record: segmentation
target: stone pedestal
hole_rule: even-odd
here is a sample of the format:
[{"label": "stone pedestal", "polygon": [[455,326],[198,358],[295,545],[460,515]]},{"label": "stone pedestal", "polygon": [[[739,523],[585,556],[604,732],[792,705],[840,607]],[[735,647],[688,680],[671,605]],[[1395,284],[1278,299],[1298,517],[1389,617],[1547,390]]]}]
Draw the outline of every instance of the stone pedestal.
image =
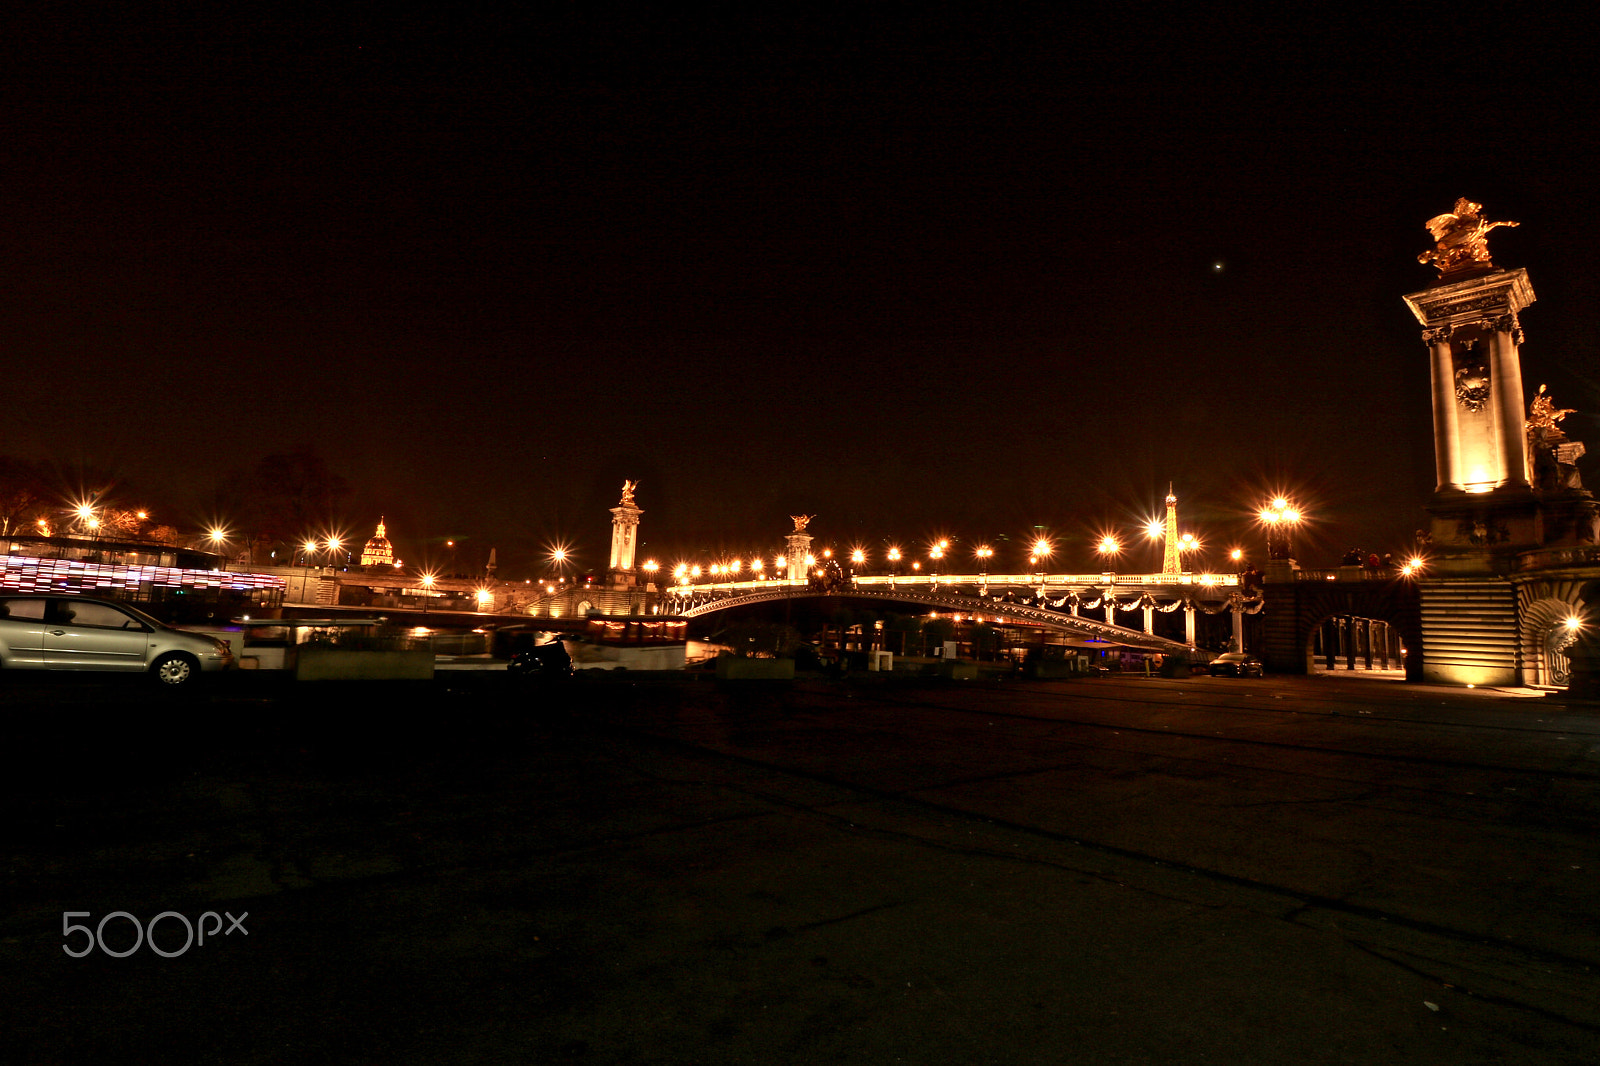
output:
[{"label": "stone pedestal", "polygon": [[813,538],[808,534],[800,532],[793,532],[786,537],[787,578],[793,581],[807,582],[810,576],[806,561]]}]

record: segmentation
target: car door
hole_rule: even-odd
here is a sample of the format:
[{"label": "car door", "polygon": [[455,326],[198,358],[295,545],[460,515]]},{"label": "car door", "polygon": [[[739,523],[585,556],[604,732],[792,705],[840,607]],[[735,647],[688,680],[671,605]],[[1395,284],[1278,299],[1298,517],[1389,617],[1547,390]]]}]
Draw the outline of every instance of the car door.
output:
[{"label": "car door", "polygon": [[0,601],[0,667],[39,667],[45,664],[46,650],[45,620],[49,601],[43,598],[18,597]]},{"label": "car door", "polygon": [[138,671],[146,667],[150,631],[140,620],[110,604],[92,601],[56,600],[45,628],[46,661],[51,668],[118,671]]}]

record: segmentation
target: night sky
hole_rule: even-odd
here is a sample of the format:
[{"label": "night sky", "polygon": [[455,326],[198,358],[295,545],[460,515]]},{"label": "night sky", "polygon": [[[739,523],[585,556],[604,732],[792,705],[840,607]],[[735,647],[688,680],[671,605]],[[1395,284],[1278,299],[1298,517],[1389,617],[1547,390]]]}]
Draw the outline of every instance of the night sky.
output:
[{"label": "night sky", "polygon": [[340,520],[362,538],[383,513],[403,558],[422,563],[454,536],[467,556],[499,548],[502,576],[520,576],[547,544],[573,544],[581,566],[602,568],[622,479],[640,481],[642,559],[773,551],[801,512],[821,542],[917,550],[935,537],[1016,545],[1044,526],[1056,540],[1055,569],[1098,571],[1092,543],[1108,528],[1131,541],[1173,483],[1184,519],[1210,546],[1265,550],[1245,519],[1268,491],[1291,489],[1314,520],[1297,553],[1306,565],[1334,565],[1346,548],[1401,552],[1434,485],[1426,350],[1401,296],[1432,284],[1424,222],[1465,195],[1522,226],[1492,236],[1497,265],[1528,268],[1539,301],[1523,315],[1526,390],[1548,382],[1572,436],[1600,450],[1592,148],[1598,90],[1587,53],[1593,25],[1470,20],[1437,6],[1413,23],[1186,20],[1164,5],[1003,10],[878,8],[829,18],[755,13],[629,15],[573,5],[508,19],[356,5],[298,17],[199,3],[13,17],[7,32],[0,333],[7,368],[0,451],[112,476],[120,491],[166,501],[178,522],[208,522],[219,484],[269,453],[311,447],[354,486]]}]

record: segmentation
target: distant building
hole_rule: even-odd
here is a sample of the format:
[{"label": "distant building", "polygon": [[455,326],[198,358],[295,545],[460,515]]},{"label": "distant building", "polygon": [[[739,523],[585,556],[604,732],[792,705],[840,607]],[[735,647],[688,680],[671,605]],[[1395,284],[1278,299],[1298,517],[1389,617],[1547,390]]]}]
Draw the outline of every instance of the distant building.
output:
[{"label": "distant building", "polygon": [[395,562],[392,546],[386,535],[386,526],[381,515],[375,535],[365,543],[360,559],[360,565],[364,567],[373,566],[393,566]]}]

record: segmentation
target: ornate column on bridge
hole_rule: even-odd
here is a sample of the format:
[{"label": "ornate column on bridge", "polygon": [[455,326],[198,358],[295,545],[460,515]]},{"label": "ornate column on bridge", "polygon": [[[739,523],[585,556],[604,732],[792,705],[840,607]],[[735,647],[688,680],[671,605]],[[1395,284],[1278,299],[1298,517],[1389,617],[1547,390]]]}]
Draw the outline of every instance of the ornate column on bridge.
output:
[{"label": "ornate column on bridge", "polygon": [[816,515],[797,515],[791,517],[794,524],[793,531],[786,536],[787,566],[786,574],[791,581],[798,580],[803,584],[809,580],[809,570],[806,562],[813,538],[805,531],[809,522]]},{"label": "ornate column on bridge", "polygon": [[1453,212],[1435,217],[1426,224],[1437,245],[1417,258],[1438,268],[1441,274],[1432,288],[1403,297],[1423,327],[1422,340],[1429,348],[1437,484],[1430,505],[1433,543],[1447,556],[1465,557],[1445,566],[1458,572],[1486,569],[1487,556],[1535,547],[1541,540],[1539,513],[1531,488],[1519,350],[1522,334],[1518,314],[1536,299],[1525,269],[1495,269],[1487,251],[1486,234],[1495,227],[1517,225],[1512,222],[1488,222],[1480,215],[1481,205],[1458,199]]},{"label": "ornate column on bridge", "polygon": [[608,571],[613,585],[631,587],[636,583],[634,564],[639,519],[643,512],[635,503],[633,494],[638,482],[625,479],[619,505],[611,509],[613,530]]}]

